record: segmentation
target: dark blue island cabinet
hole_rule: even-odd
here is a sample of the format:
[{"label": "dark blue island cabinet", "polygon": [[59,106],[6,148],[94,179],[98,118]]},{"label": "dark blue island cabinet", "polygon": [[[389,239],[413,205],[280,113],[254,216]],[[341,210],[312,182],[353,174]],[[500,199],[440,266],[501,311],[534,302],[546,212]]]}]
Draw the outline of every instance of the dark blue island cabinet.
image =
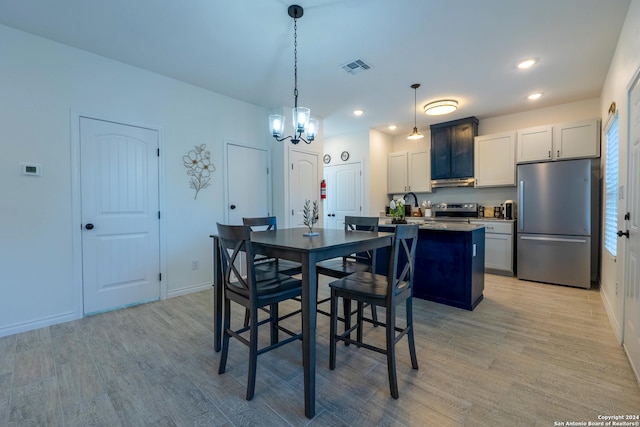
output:
[{"label": "dark blue island cabinet", "polygon": [[[472,311],[483,298],[484,282],[485,242],[485,230],[483,226],[463,224],[436,224],[432,226],[421,226],[416,251],[414,287],[414,297],[428,300]],[[376,257],[376,273],[386,274],[388,269],[388,249],[378,249]],[[393,232],[393,227],[380,225],[379,230]]]}]

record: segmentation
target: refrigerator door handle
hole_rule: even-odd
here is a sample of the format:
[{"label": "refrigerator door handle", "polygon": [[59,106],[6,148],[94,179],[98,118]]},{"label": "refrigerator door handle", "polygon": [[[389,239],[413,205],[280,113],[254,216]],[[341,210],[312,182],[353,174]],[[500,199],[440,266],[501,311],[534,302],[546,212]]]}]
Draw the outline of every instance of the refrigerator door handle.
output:
[{"label": "refrigerator door handle", "polygon": [[587,243],[587,239],[580,239],[558,238],[545,237],[531,236],[521,236],[521,240],[526,240],[545,241],[554,242],[578,243]]},{"label": "refrigerator door handle", "polygon": [[518,223],[520,228],[520,232],[524,230],[524,214],[523,216],[524,211],[523,207],[524,205],[523,200],[524,202],[524,181],[520,179],[519,183],[518,200],[518,207],[517,205],[518,211]]}]

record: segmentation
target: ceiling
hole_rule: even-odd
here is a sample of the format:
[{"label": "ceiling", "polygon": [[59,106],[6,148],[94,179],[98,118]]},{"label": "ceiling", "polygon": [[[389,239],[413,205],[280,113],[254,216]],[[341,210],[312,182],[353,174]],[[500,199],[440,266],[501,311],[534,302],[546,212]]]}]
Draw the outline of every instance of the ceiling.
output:
[{"label": "ceiling", "polygon": [[[0,24],[9,26],[211,90],[271,110],[293,105],[293,22],[286,9],[294,1],[304,7],[304,16],[298,20],[298,73],[299,105],[311,108],[312,115],[324,119],[324,135],[329,136],[370,127],[396,136],[410,133],[414,119],[414,94],[410,84],[422,83],[417,92],[417,125],[426,130],[430,124],[471,116],[481,119],[591,98],[599,96],[631,0],[197,0],[0,0]],[[428,102],[445,97],[459,100],[459,111],[445,116],[425,116],[421,107]],[[361,58],[373,68],[354,75],[345,72],[340,66]],[[525,72],[516,68],[517,61],[531,57],[538,58],[538,63]],[[528,93],[540,91],[544,96],[535,102],[527,100]],[[351,112],[358,107],[366,112],[357,119]],[[389,123],[398,125],[397,131],[388,130]]]}]

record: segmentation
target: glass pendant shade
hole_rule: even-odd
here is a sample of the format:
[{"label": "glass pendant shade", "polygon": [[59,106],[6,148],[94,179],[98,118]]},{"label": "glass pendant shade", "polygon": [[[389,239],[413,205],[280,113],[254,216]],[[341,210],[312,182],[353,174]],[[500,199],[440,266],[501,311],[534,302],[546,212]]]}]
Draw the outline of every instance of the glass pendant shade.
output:
[{"label": "glass pendant shade", "polygon": [[292,108],[293,120],[294,128],[295,132],[300,133],[304,132],[308,124],[310,117],[310,109],[303,107]]},{"label": "glass pendant shade", "polygon": [[270,131],[273,137],[280,138],[284,132],[285,117],[281,115],[275,114],[271,114],[269,118]]},{"label": "glass pendant shade", "polygon": [[319,127],[319,121],[316,119],[310,118],[306,128],[305,130],[307,137],[308,141],[313,141],[315,138],[317,134]]},{"label": "glass pendant shade", "polygon": [[407,139],[413,140],[420,139],[424,137],[418,130],[417,127],[414,127],[413,130],[409,136],[407,136]]}]

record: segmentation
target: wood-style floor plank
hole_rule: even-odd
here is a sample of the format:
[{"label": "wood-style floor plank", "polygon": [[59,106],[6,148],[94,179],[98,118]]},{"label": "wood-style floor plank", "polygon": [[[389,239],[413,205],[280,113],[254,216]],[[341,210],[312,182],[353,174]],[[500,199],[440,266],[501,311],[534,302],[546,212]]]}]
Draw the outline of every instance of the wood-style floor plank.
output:
[{"label": "wood-style floor plank", "polygon": [[[597,290],[585,290],[520,281],[514,278],[486,275],[484,300],[472,312],[417,299],[413,304],[418,370],[412,370],[406,339],[397,346],[399,400],[390,397],[385,356],[353,346],[338,345],[336,370],[328,370],[328,318],[319,314],[317,339],[316,418],[309,420],[304,416],[302,354],[300,341],[259,356],[255,399],[245,401],[249,349],[232,339],[226,373],[218,376],[219,355],[213,351],[213,316],[212,291],[204,291],[107,313],[0,339],[0,425],[107,426],[239,426],[250,425],[299,426],[350,425],[427,426],[547,426],[569,421],[598,421],[598,415],[640,414],[640,389],[622,347],[618,344]],[[384,329],[368,327],[364,338],[377,346],[384,345]],[[282,322],[291,330],[300,330],[299,316]],[[235,306],[232,321],[242,323],[244,311]],[[282,313],[300,306],[290,301],[281,307]],[[261,345],[269,344],[268,328],[260,336]],[[399,308],[399,324],[404,324],[404,308]],[[329,292],[321,285],[321,297]],[[321,284],[330,280],[321,276]]]}]

